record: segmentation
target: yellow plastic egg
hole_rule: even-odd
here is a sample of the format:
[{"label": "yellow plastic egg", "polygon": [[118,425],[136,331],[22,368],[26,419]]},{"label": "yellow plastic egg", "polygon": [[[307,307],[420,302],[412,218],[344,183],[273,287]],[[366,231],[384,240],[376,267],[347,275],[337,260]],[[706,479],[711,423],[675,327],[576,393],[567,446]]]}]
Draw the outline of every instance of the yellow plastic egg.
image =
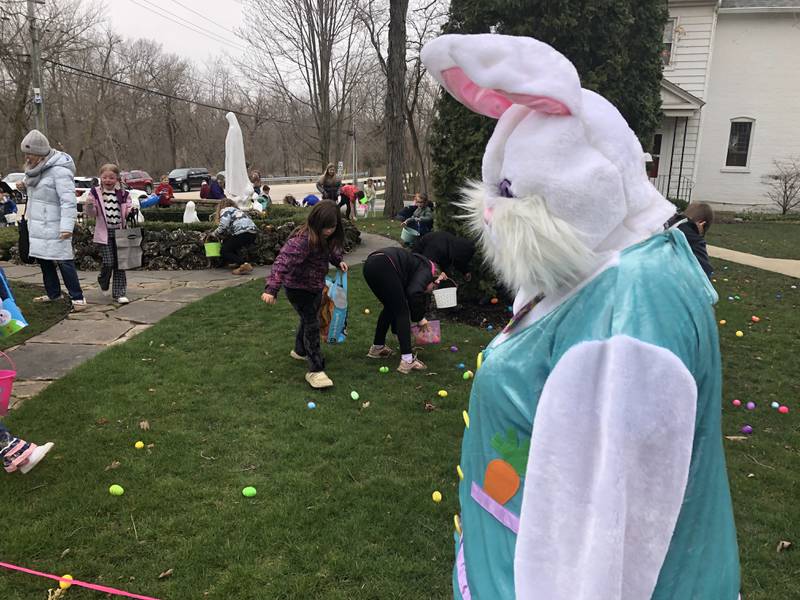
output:
[{"label": "yellow plastic egg", "polygon": [[[60,581],[59,584],[59,588],[63,590],[70,588],[72,584],[68,582],[64,581]],[[62,576],[62,579],[66,579],[73,580],[73,578],[70,574],[66,574]]]},{"label": "yellow plastic egg", "polygon": [[146,446],[145,445],[142,441],[137,441],[135,444],[135,448],[138,449],[142,449]]},{"label": "yellow plastic egg", "polygon": [[463,418],[466,428],[469,428],[470,424],[470,419],[468,414],[466,410],[465,409],[462,413]]},{"label": "yellow plastic egg", "polygon": [[438,392],[438,396],[442,398],[446,398],[448,396],[448,392],[445,390],[439,390]]},{"label": "yellow plastic egg", "polygon": [[744,333],[740,330],[738,332],[737,330],[735,336],[740,338],[744,336]]},{"label": "yellow plastic egg", "polygon": [[455,514],[457,515],[454,515],[454,526],[455,530],[458,534],[460,536],[462,535],[462,531],[461,522],[459,515]]},{"label": "yellow plastic egg", "polygon": [[460,480],[462,480],[464,479],[464,475],[460,465],[457,465],[456,469]]},{"label": "yellow plastic egg", "polygon": [[432,500],[436,503],[440,503],[442,500],[442,495],[440,491],[437,490],[432,493]]}]

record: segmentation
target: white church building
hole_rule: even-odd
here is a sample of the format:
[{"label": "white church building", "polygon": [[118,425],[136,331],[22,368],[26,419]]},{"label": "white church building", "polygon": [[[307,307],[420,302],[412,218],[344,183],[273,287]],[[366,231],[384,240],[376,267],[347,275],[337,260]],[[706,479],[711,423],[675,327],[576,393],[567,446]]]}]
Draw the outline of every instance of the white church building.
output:
[{"label": "white church building", "polygon": [[648,164],[648,173],[659,190],[668,197],[707,202],[721,210],[775,210],[766,197],[763,177],[774,170],[773,161],[800,156],[800,0],[669,0],[670,19],[665,30],[664,68],[661,92],[663,119],[651,149],[653,162]]}]

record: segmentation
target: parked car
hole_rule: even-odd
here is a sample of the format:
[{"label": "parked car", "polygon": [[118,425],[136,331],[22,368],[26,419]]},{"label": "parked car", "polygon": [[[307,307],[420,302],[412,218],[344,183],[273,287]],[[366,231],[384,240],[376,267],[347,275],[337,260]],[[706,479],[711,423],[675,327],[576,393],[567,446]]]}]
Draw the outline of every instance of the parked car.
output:
[{"label": "parked car", "polygon": [[80,199],[88,190],[99,185],[99,179],[96,177],[74,176],[75,189],[76,197]]},{"label": "parked car", "polygon": [[14,172],[6,175],[2,180],[5,183],[12,189],[12,193],[15,204],[24,203],[27,199],[25,192],[16,189],[16,183],[24,179],[26,173],[18,172]]},{"label": "parked car", "polygon": [[179,168],[171,171],[168,176],[170,185],[177,191],[187,192],[193,189],[199,189],[203,182],[209,180],[210,176],[208,170],[204,168]]},{"label": "parked car", "polygon": [[147,172],[139,170],[135,170],[131,171],[125,171],[121,172],[121,178],[124,185],[129,189],[143,190],[149,194],[153,192],[153,179]]}]

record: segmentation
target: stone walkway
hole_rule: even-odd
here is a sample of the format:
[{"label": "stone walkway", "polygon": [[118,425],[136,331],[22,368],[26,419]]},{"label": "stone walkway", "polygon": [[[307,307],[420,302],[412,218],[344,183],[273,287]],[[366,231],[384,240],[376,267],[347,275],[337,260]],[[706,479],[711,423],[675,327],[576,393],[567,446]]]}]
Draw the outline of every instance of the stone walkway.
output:
[{"label": "stone walkway", "polygon": [[796,278],[800,278],[800,260],[782,259],[768,258],[755,255],[713,246],[708,246],[708,252],[711,257],[725,260],[777,273]]},{"label": "stone walkway", "polygon": [[[264,279],[269,272],[270,267],[258,267],[248,276],[234,276],[224,269],[188,271],[128,271],[128,295],[131,303],[124,306],[113,305],[111,299],[102,295],[97,284],[97,272],[79,272],[82,287],[89,305],[83,311],[70,313],[67,317],[46,331],[7,351],[12,356],[18,370],[11,401],[12,408],[46,388],[49,384],[110,346],[123,343],[184,306],[226,288],[237,286],[256,279]],[[392,240],[374,234],[362,233],[362,244],[345,257],[347,264],[360,264],[374,250],[395,244]],[[22,266],[10,263],[0,263],[11,282],[24,282],[41,285],[41,273],[38,266]]]}]

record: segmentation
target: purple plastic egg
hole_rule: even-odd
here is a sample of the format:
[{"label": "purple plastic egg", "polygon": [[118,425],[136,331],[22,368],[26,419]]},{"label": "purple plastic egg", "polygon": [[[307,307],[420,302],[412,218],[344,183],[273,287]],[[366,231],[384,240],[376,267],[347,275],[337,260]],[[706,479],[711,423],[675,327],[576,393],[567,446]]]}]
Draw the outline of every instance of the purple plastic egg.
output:
[{"label": "purple plastic egg", "polygon": [[756,406],[756,405],[754,402],[750,401],[751,402],[747,402],[746,407],[749,410],[755,410]]},{"label": "purple plastic egg", "polygon": [[746,435],[749,435],[753,433],[753,427],[749,425],[745,425],[741,428],[741,432]]},{"label": "purple plastic egg", "polygon": [[457,346],[454,345],[450,347],[450,351],[454,353],[459,351],[457,350],[459,350]]}]

